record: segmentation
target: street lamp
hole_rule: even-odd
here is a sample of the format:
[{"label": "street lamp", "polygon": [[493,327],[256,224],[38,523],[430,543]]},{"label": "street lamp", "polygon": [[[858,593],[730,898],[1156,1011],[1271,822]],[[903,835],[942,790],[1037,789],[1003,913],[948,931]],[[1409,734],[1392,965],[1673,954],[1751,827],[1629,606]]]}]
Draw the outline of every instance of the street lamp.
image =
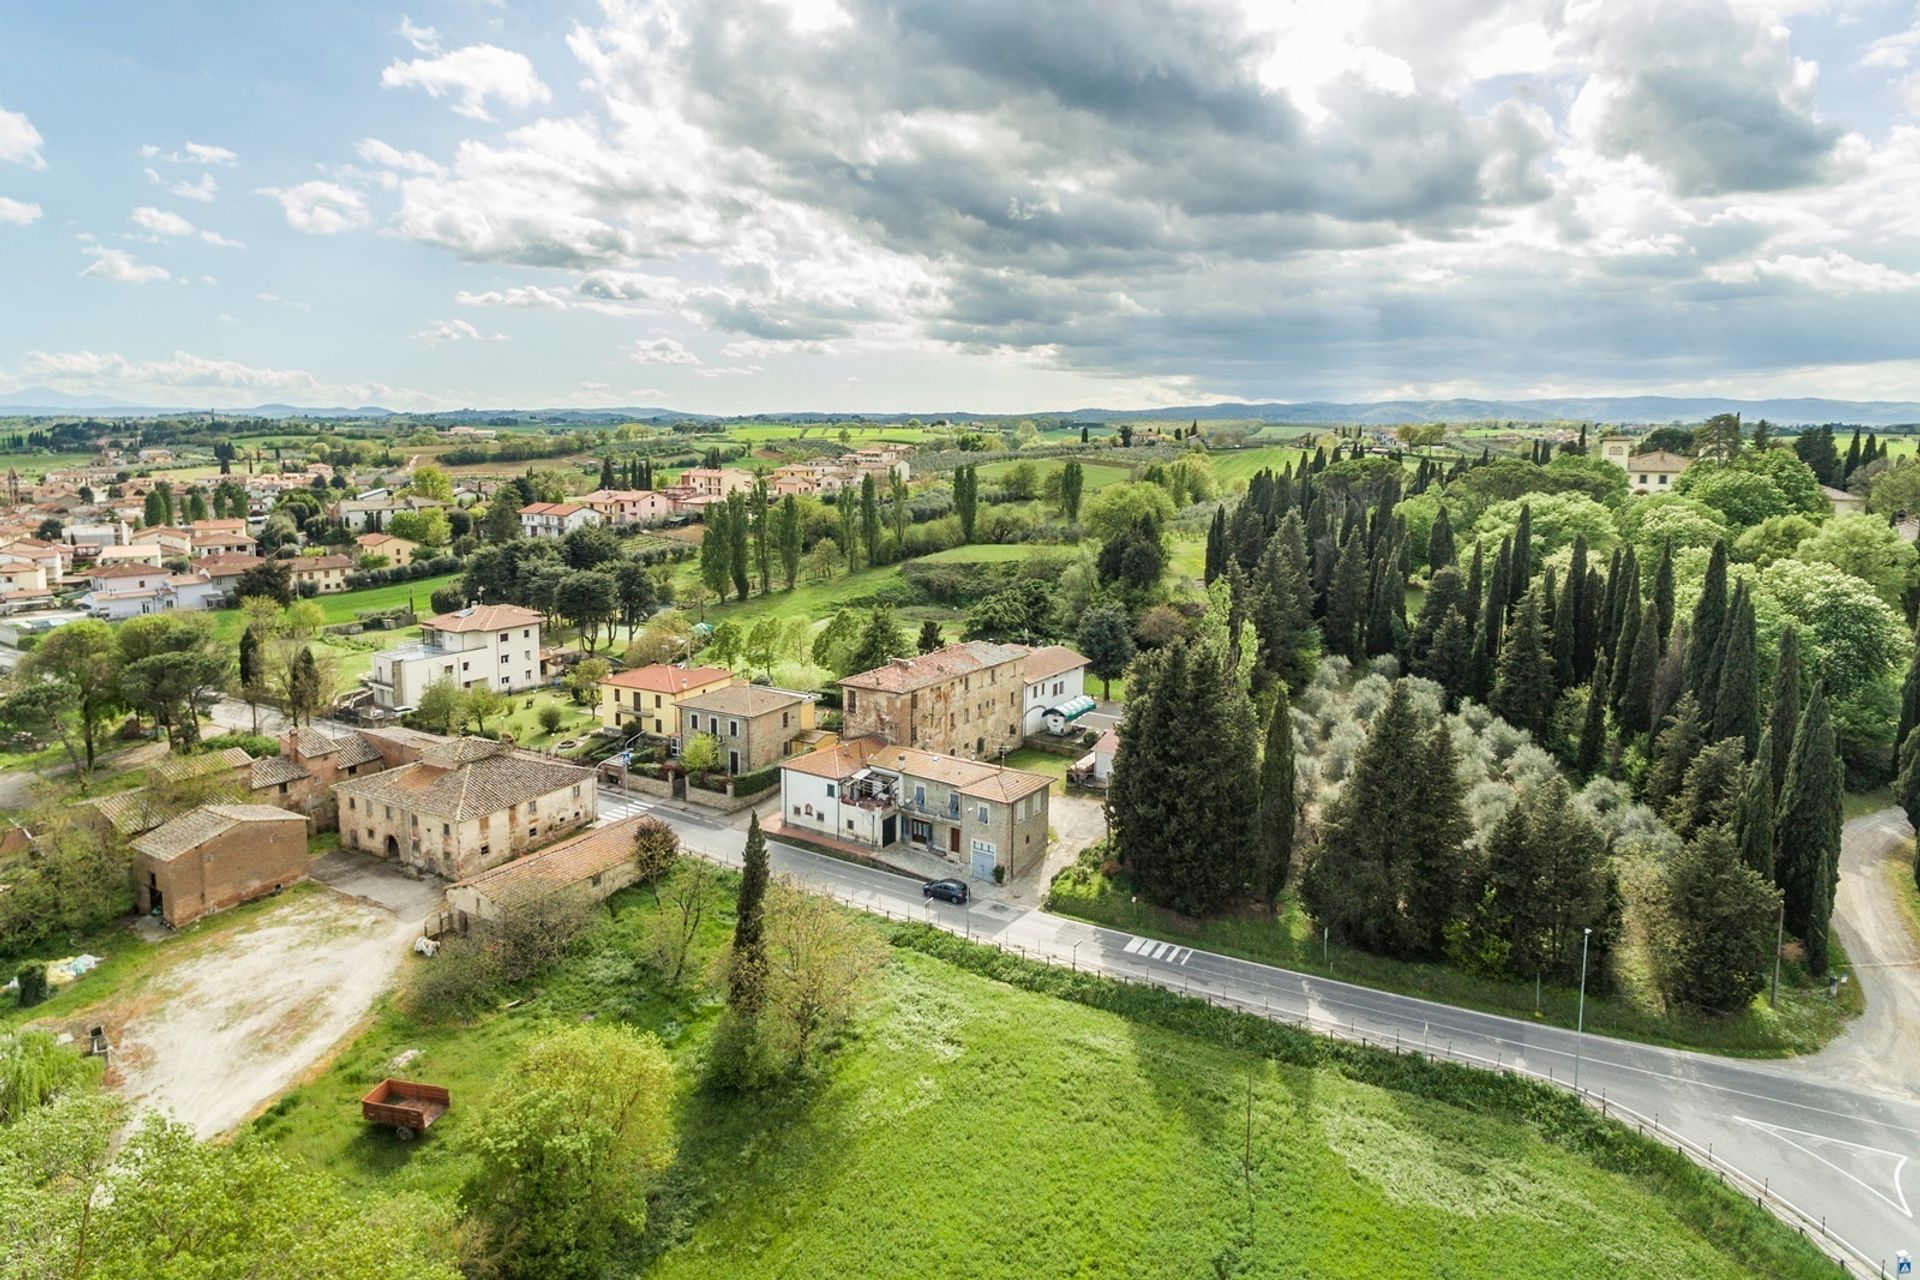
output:
[{"label": "street lamp", "polygon": [[1588,947],[1592,930],[1588,927],[1583,929],[1582,960],[1576,1031],[1576,1050],[1573,1077],[1573,1088],[1577,1094],[1579,1088],[1579,1077],[1584,1024],[1584,998],[1587,975],[1588,955]]},{"label": "street lamp", "polygon": [[1072,944],[1072,968],[1077,973],[1077,950],[1082,940],[1076,939]]},{"label": "street lamp", "polygon": [[1777,1008],[1777,1001],[1784,928],[1784,898],[1779,906],[1777,915],[1775,960],[1770,998],[1770,1008]]}]

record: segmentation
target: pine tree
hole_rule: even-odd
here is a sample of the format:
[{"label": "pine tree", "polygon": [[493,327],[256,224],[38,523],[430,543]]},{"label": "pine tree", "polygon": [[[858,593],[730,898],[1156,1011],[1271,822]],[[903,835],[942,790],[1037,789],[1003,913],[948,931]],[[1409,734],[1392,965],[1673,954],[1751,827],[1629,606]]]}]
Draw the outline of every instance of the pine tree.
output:
[{"label": "pine tree", "polygon": [[1691,694],[1684,694],[1675,706],[1666,724],[1657,735],[1652,768],[1648,772],[1643,795],[1646,804],[1657,812],[1663,811],[1671,799],[1681,791],[1687,769],[1703,744],[1704,736],[1699,709]]},{"label": "pine tree", "polygon": [[1744,758],[1753,752],[1760,733],[1760,717],[1755,670],[1757,659],[1756,622],[1752,602],[1744,591],[1736,592],[1736,607],[1723,629],[1724,648],[1713,707],[1711,737],[1715,739],[1737,738]]},{"label": "pine tree", "polygon": [[1656,570],[1650,603],[1658,620],[1658,637],[1662,648],[1669,643],[1675,616],[1675,590],[1672,546],[1670,539],[1663,543],[1662,555]]},{"label": "pine tree", "polygon": [[1454,534],[1447,508],[1441,506],[1430,529],[1428,537],[1428,563],[1432,573],[1437,574],[1443,569],[1454,564],[1457,557]]},{"label": "pine tree", "polygon": [[1685,687],[1704,703],[1716,690],[1703,690],[1727,610],[1727,546],[1723,539],[1714,544],[1689,627],[1689,650]]},{"label": "pine tree", "polygon": [[1327,610],[1324,625],[1327,651],[1357,662],[1362,658],[1362,643],[1367,601],[1367,556],[1363,538],[1356,527],[1346,538],[1334,567],[1328,590]]},{"label": "pine tree", "polygon": [[1786,927],[1804,942],[1810,971],[1822,975],[1828,970],[1828,935],[1837,871],[1842,813],[1842,773],[1822,682],[1816,681],[1796,731],[1793,752],[1776,810],[1776,875],[1786,900]]},{"label": "pine tree", "polygon": [[1467,607],[1464,583],[1457,568],[1448,566],[1436,572],[1430,582],[1423,598],[1421,611],[1408,641],[1408,655],[1412,670],[1421,673],[1424,661],[1439,628],[1449,610],[1462,611]]},{"label": "pine tree", "polygon": [[1920,635],[1912,641],[1908,666],[1902,686],[1900,697],[1900,707],[1897,721],[1895,743],[1904,743],[1912,729],[1920,723]]},{"label": "pine tree", "polygon": [[1775,838],[1773,825],[1775,801],[1770,769],[1770,730],[1762,732],[1759,750],[1746,768],[1739,800],[1736,829],[1741,860],[1771,884],[1774,872],[1773,863]]},{"label": "pine tree", "polygon": [[1296,821],[1294,741],[1286,686],[1282,685],[1269,720],[1259,779],[1260,796],[1256,827],[1257,833],[1255,877],[1257,891],[1272,915],[1277,907],[1277,899],[1286,884],[1291,865]]},{"label": "pine tree", "polygon": [[1536,585],[1524,595],[1499,656],[1497,675],[1488,705],[1495,714],[1543,740],[1555,702],[1552,661],[1543,642],[1541,622],[1541,591]]},{"label": "pine tree", "polygon": [[1681,788],[1666,807],[1664,816],[1674,831],[1684,839],[1692,837],[1703,827],[1717,823],[1731,823],[1736,819],[1745,772],[1743,746],[1736,740],[1729,738],[1713,742],[1695,754],[1687,764]]},{"label": "pine tree", "polygon": [[1567,979],[1577,979],[1584,928],[1605,933],[1609,912],[1605,837],[1577,805],[1565,780],[1555,776],[1523,787],[1486,842],[1486,878],[1495,925],[1507,944],[1508,971],[1516,975],[1544,974]]},{"label": "pine tree", "polygon": [[1784,787],[1796,732],[1802,710],[1798,632],[1790,626],[1783,630],[1779,641],[1768,721],[1773,754],[1771,768],[1773,790],[1777,798]]},{"label": "pine tree", "polygon": [[1424,730],[1405,681],[1396,681],[1388,700],[1370,724],[1367,739],[1354,758],[1347,782],[1326,811],[1323,835],[1302,879],[1302,896],[1312,917],[1357,946],[1398,956],[1438,955],[1446,925],[1453,920],[1464,883],[1465,842],[1471,831],[1447,726],[1441,723]]},{"label": "pine tree", "polygon": [[1446,691],[1449,708],[1456,708],[1461,699],[1471,696],[1474,682],[1474,631],[1459,608],[1450,608],[1436,630],[1419,673],[1439,685]]},{"label": "pine tree", "polygon": [[[1920,831],[1920,731],[1910,731],[1900,746],[1898,757],[1899,767],[1895,785],[1896,797],[1911,824]],[[1915,864],[1916,885],[1920,885],[1920,857],[1916,857]]]},{"label": "pine tree", "polygon": [[1606,713],[1608,698],[1607,662],[1603,656],[1591,682],[1588,686],[1585,714],[1574,760],[1574,769],[1581,777],[1590,778],[1596,775],[1603,760],[1606,743]]},{"label": "pine tree", "polygon": [[770,879],[770,860],[756,812],[751,812],[737,899],[734,938],[728,965],[728,1010],[745,1025],[756,1021],[764,1002],[765,958],[765,899]]},{"label": "pine tree", "polygon": [[1772,963],[1774,913],[1778,909],[1779,893],[1741,859],[1726,826],[1708,826],[1673,859],[1668,869],[1655,951],[1661,989],[1673,1003],[1716,1013],[1733,1013],[1745,1009],[1764,986]]}]

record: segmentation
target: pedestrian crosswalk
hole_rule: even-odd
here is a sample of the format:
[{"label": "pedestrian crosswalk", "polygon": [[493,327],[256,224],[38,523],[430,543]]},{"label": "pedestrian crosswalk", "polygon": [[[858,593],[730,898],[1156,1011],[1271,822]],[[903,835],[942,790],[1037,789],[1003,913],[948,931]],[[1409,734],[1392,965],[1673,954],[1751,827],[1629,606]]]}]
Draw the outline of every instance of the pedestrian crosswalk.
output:
[{"label": "pedestrian crosswalk", "polygon": [[1193,954],[1192,949],[1153,939],[1135,936],[1123,949],[1126,953],[1175,965],[1185,965]]},{"label": "pedestrian crosswalk", "polygon": [[598,817],[601,824],[647,814],[655,808],[653,802],[630,796],[625,796],[602,789],[598,794]]}]

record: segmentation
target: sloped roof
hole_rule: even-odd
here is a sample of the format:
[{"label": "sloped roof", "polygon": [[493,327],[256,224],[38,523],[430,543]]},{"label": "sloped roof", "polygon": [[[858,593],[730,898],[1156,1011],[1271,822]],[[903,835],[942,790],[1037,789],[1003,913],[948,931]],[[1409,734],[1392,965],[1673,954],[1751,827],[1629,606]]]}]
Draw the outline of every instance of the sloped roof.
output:
[{"label": "sloped roof", "polygon": [[813,701],[810,695],[763,686],[744,684],[708,689],[680,700],[679,705],[684,708],[749,717],[798,706]]},{"label": "sloped roof", "polygon": [[914,658],[897,658],[878,668],[843,678],[840,683],[844,686],[888,692],[905,692],[970,674],[1016,660],[1020,655],[1015,649],[984,641],[970,641],[955,644]]},{"label": "sloped roof", "polygon": [[678,695],[694,689],[732,678],[732,673],[726,669],[707,667],[690,668],[660,664],[651,664],[608,676],[601,684],[644,691]]},{"label": "sloped roof", "polygon": [[1683,471],[1693,460],[1685,455],[1673,453],[1665,450],[1655,450],[1648,453],[1630,456],[1626,464],[1626,470],[1630,472],[1664,472]]},{"label": "sloped roof", "polygon": [[1028,651],[1023,666],[1024,680],[1029,683],[1037,683],[1088,665],[1090,659],[1063,645],[1050,645]]},{"label": "sloped roof", "polygon": [[878,737],[866,737],[842,742],[819,751],[780,761],[781,769],[832,779],[846,778],[862,767],[871,767],[949,786],[963,795],[1006,803],[1050,787],[1053,779],[1047,775],[888,744]]},{"label": "sloped roof", "polygon": [[431,751],[420,761],[336,785],[336,792],[403,807],[419,814],[458,821],[489,815],[589,779],[593,770],[510,749],[482,739],[464,739],[448,744],[449,749]]},{"label": "sloped roof", "polygon": [[295,574],[310,571],[351,568],[355,564],[351,558],[343,555],[327,555],[316,557],[297,557],[289,561]]},{"label": "sloped roof", "polygon": [[169,861],[240,825],[258,823],[298,822],[304,830],[306,819],[300,815],[273,806],[254,804],[217,804],[200,806],[165,823],[132,842],[135,851],[158,860]]},{"label": "sloped roof", "polygon": [[312,774],[301,764],[281,756],[272,756],[253,761],[249,776],[250,789],[256,790],[310,778]]},{"label": "sloped roof", "polygon": [[480,605],[442,614],[424,620],[422,627],[452,633],[498,630],[512,627],[538,624],[543,616],[536,611],[512,605]]},{"label": "sloped roof", "polygon": [[185,756],[170,756],[150,766],[147,773],[150,781],[174,782],[198,777],[228,769],[236,770],[248,767],[252,762],[252,757],[240,747],[228,747],[217,752]]},{"label": "sloped roof", "polygon": [[634,829],[646,818],[638,816],[593,829],[456,883],[455,888],[467,887],[500,906],[520,905],[581,883],[633,859]]}]

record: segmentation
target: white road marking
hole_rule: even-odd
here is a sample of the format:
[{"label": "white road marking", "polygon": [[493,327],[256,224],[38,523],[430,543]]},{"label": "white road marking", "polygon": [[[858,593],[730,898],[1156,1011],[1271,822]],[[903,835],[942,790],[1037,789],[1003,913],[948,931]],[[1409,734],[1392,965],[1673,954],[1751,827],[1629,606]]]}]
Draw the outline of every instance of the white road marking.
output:
[{"label": "white road marking", "polygon": [[[1914,1216],[1900,1184],[1900,1174],[1908,1158],[1903,1154],[1827,1136],[1784,1127],[1743,1117],[1734,1117],[1741,1122],[1769,1133],[1784,1143],[1821,1162],[1908,1217]],[[1857,1176],[1792,1138],[1787,1134],[1821,1143],[1831,1144],[1894,1159],[1894,1164],[1890,1178],[1895,1198],[1891,1198]]]},{"label": "white road marking", "polygon": [[1123,951],[1128,954],[1138,954],[1148,943],[1148,939],[1136,936],[1125,945]]},{"label": "white road marking", "polygon": [[1177,965],[1185,965],[1194,953],[1192,949],[1142,936],[1134,936],[1123,948],[1124,952],[1144,959],[1158,960]]}]

